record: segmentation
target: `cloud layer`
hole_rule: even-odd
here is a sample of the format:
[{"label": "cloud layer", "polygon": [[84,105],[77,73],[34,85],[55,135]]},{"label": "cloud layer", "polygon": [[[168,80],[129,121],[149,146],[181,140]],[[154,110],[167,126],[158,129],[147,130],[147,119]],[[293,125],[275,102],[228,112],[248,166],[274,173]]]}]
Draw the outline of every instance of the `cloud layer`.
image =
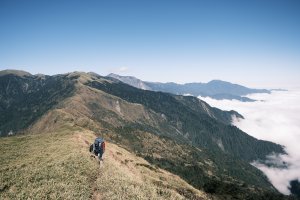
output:
[{"label": "cloud layer", "polygon": [[116,68],[112,68],[108,71],[111,73],[122,74],[126,73],[130,71],[128,67],[124,66]]},{"label": "cloud layer", "polygon": [[275,91],[270,94],[255,94],[246,96],[260,101],[252,102],[242,102],[234,100],[233,101],[227,100],[215,100],[210,98],[198,97],[200,98],[208,103],[212,106],[225,110],[236,110],[246,118],[243,120],[234,120],[232,123],[247,133],[259,139],[268,140],[285,146],[285,149],[288,155],[274,156],[270,156],[270,160],[277,161],[283,161],[289,164],[288,168],[286,169],[271,168],[255,162],[251,164],[254,165],[265,173],[276,188],[281,192],[285,194],[289,194],[288,186],[290,181],[294,179],[300,179],[300,90],[293,90],[289,91]]}]

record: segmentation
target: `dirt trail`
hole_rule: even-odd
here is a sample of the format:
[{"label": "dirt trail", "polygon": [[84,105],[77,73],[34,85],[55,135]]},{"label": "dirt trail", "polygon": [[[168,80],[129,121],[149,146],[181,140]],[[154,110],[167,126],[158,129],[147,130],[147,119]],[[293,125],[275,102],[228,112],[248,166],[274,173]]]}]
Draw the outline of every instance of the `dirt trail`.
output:
[{"label": "dirt trail", "polygon": [[[91,187],[92,185],[92,192],[91,199],[96,200],[101,200],[103,199],[101,195],[97,190],[97,183],[96,185],[97,179],[101,177],[101,173],[100,168],[97,173],[96,173],[94,177],[91,177],[90,182],[89,180]],[[88,133],[76,132],[75,136],[77,143],[83,146],[88,150],[90,145],[92,144],[90,137],[88,139],[87,134]],[[90,154],[90,158],[96,162],[98,162],[98,159],[92,154]],[[93,136],[94,137],[93,135],[89,135],[89,136]]]}]

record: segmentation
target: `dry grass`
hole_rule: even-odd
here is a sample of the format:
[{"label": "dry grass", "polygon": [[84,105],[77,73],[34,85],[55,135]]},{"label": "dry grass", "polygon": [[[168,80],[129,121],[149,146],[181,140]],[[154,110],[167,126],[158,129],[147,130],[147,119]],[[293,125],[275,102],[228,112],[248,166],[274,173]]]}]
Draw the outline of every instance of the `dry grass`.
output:
[{"label": "dry grass", "polygon": [[[114,144],[109,143],[107,146],[107,150],[104,156],[104,162],[101,164],[98,177],[96,181],[96,190],[94,196],[100,199],[160,199],[209,199],[205,193],[195,189],[179,177],[164,170],[155,167],[151,165],[145,160]],[[94,138],[93,134],[92,137],[87,137],[90,139]]]},{"label": "dry grass", "polygon": [[[120,123],[120,119],[126,120],[127,122],[143,121],[149,123],[153,125],[157,125],[156,120],[152,120],[152,118],[160,118],[160,115],[158,115],[145,108],[142,104],[131,103],[127,102],[120,98],[106,93],[100,90],[86,86],[82,87],[78,86],[76,95],[66,100],[63,106],[65,108],[66,112],[70,113],[75,116],[78,116],[78,113],[86,117],[93,118],[93,114],[101,114],[103,111],[115,113],[119,118],[118,120],[105,116],[106,115],[100,117],[105,118],[105,121],[111,122],[113,124],[117,125],[121,125]],[[91,102],[97,102],[97,104],[92,107]]]},{"label": "dry grass", "polygon": [[0,199],[207,199],[205,194],[195,189],[177,176],[151,166],[148,162],[137,156],[116,145],[109,143],[104,157],[105,161],[100,168],[95,158],[91,158],[88,149],[89,143],[92,142],[95,136],[92,132],[84,131],[70,131],[68,128],[55,133],[9,137],[0,139]]},{"label": "dry grass", "polygon": [[93,192],[91,187],[90,180],[97,171],[97,166],[89,158],[88,152],[85,152],[83,146],[76,143],[71,137],[75,134],[64,132],[58,133],[26,136],[3,138],[0,141],[0,149],[1,153],[0,158],[0,199],[26,199],[30,198],[37,199],[87,199],[91,197]]},{"label": "dry grass", "polygon": [[[99,90],[78,84],[76,88],[76,93],[71,97],[67,98],[59,103],[57,106],[46,113],[37,121],[27,129],[27,132],[33,133],[48,132],[53,132],[62,126],[65,126],[66,122],[70,126],[78,126],[86,128],[90,130],[98,130],[103,128],[101,122],[104,121],[114,127],[125,126],[124,122],[129,123],[133,123],[140,121],[152,126],[155,127],[159,126],[158,122],[161,116],[147,109],[143,106],[139,104],[129,103],[117,97],[111,95]],[[102,121],[99,123],[99,119]]]}]

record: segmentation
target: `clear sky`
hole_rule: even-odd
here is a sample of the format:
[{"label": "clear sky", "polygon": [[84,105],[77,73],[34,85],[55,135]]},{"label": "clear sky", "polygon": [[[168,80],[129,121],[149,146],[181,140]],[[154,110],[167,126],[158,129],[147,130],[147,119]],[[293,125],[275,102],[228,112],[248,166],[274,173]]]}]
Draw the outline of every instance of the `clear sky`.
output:
[{"label": "clear sky", "polygon": [[148,81],[198,82],[206,82],[213,79],[220,79],[250,86],[263,87],[271,87],[300,86],[300,0],[294,0],[188,0],[119,0],[77,1],[49,0],[45,1],[41,0],[32,1],[0,0],[0,69],[20,69],[34,73],[54,74],[75,71],[93,71],[102,75],[114,72],[123,75],[132,75]]}]

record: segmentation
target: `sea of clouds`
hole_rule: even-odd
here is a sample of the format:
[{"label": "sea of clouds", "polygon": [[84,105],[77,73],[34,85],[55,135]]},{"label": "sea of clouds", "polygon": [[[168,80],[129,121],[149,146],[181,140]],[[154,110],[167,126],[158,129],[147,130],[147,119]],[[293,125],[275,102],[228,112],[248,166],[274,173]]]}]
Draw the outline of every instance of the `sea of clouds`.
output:
[{"label": "sea of clouds", "polygon": [[198,97],[214,107],[217,107],[224,110],[234,110],[243,115],[245,119],[233,119],[233,124],[250,135],[259,139],[271,141],[283,145],[288,155],[270,155],[269,158],[270,162],[279,163],[285,162],[289,166],[285,168],[268,167],[256,162],[251,163],[264,172],[276,188],[281,192],[285,194],[289,194],[289,182],[296,179],[300,180],[300,88],[287,91],[274,91],[270,94],[256,94],[248,95],[247,97],[258,100],[254,102],[242,102],[235,100],[217,100],[206,97]]}]

